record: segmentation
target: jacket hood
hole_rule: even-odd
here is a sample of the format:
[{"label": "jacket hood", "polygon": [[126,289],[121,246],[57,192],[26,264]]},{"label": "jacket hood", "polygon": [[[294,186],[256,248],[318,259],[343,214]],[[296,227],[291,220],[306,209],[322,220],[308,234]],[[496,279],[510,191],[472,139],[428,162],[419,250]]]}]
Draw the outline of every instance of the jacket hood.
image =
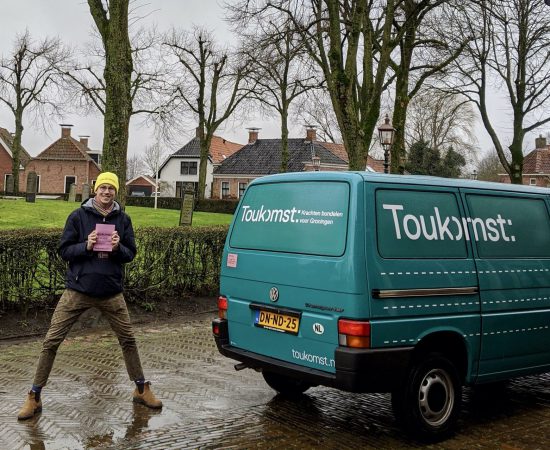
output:
[{"label": "jacket hood", "polygon": [[[85,200],[81,203],[81,207],[85,208],[86,209],[90,209],[99,214],[95,209],[93,205],[93,197],[89,198],[90,199]],[[112,202],[114,203],[113,209],[111,213],[117,212],[121,210],[121,208],[117,201]]]}]

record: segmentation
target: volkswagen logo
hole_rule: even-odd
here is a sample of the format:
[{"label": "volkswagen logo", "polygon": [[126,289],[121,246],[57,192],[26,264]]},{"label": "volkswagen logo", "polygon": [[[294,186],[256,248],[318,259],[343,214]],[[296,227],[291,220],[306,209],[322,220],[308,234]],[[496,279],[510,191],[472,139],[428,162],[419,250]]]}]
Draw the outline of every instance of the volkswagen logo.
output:
[{"label": "volkswagen logo", "polygon": [[278,300],[279,296],[279,292],[277,288],[276,287],[272,287],[269,292],[269,297],[272,302],[276,302]]}]

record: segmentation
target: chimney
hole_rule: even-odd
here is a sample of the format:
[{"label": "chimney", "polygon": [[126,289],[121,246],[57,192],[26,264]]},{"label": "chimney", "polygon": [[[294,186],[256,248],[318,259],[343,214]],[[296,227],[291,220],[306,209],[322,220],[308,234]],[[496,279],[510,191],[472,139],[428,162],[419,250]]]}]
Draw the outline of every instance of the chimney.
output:
[{"label": "chimney", "polygon": [[539,135],[539,137],[535,139],[535,148],[537,149],[541,149],[546,148],[547,144],[546,142],[546,138],[541,135]]},{"label": "chimney", "polygon": [[316,126],[312,125],[306,125],[306,141],[311,142],[316,141]]},{"label": "chimney", "polygon": [[249,132],[248,144],[252,144],[256,142],[258,139],[259,132],[260,128],[256,128],[252,127],[251,128],[247,128],[247,129]]},{"label": "chimney", "polygon": [[79,135],[79,140],[81,144],[82,144],[86,147],[88,147],[88,145],[89,135],[81,135],[80,137]]},{"label": "chimney", "polygon": [[71,135],[71,128],[74,126],[71,124],[60,124],[62,132],[61,135],[62,138],[69,138]]}]

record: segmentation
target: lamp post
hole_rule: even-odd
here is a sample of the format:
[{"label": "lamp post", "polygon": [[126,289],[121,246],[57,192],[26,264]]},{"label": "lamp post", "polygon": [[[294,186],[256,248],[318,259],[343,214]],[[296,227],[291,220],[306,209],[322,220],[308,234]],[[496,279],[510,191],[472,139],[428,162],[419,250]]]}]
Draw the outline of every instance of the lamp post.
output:
[{"label": "lamp post", "polygon": [[395,130],[390,122],[389,116],[386,114],[384,121],[378,128],[379,136],[379,140],[384,150],[384,173],[389,173],[388,169],[389,165],[389,155],[394,138]]}]

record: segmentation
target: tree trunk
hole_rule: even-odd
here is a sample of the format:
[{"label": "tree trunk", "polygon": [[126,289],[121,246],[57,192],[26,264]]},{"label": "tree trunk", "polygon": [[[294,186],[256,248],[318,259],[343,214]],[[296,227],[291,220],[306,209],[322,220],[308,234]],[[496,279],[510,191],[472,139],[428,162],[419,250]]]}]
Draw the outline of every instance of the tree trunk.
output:
[{"label": "tree trunk", "polygon": [[18,106],[16,110],[15,119],[15,133],[13,141],[12,156],[12,173],[14,184],[14,195],[19,195],[19,176],[21,160],[20,156],[21,152],[21,142],[23,130],[22,115],[23,117],[23,109]]},{"label": "tree trunk", "polygon": [[131,48],[128,30],[128,6],[129,0],[111,0],[108,5],[108,19],[101,0],[88,0],[91,12],[101,36],[105,50],[105,64],[104,75],[106,86],[106,100],[104,122],[104,132],[102,166],[102,171],[111,171],[117,174],[119,178],[120,188],[118,195],[118,200],[121,205],[125,206],[126,190],[126,180],[127,150],[129,135],[129,124],[132,110],[131,87],[131,77],[133,68]]},{"label": "tree trunk", "polygon": [[209,150],[212,139],[212,134],[208,131],[205,136],[203,132],[200,141],[200,153],[199,176],[199,200],[203,200],[205,198],[206,180],[209,151]]},{"label": "tree trunk", "polygon": [[289,154],[288,147],[288,138],[289,134],[288,127],[288,111],[286,107],[283,107],[281,111],[281,165],[280,172],[284,173],[288,171]]}]

